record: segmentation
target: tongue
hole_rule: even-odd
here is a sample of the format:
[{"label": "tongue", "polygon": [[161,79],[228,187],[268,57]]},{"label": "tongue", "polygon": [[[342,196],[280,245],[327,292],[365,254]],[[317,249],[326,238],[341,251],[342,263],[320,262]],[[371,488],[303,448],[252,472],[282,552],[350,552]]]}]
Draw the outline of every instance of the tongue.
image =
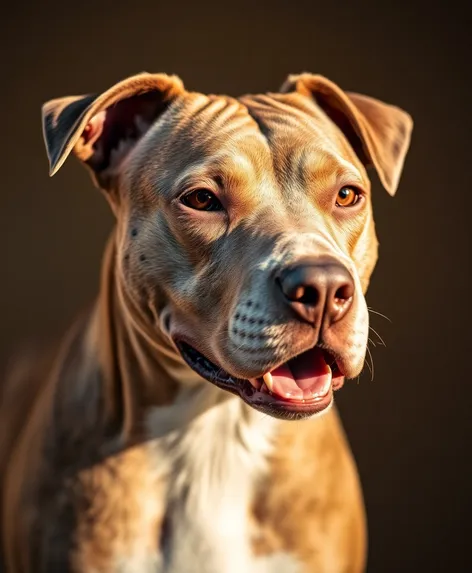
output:
[{"label": "tongue", "polygon": [[324,359],[322,351],[315,347],[313,350],[306,352],[295,359],[276,368],[263,376],[264,381],[273,394],[285,399],[298,400],[320,398],[327,395],[331,386],[332,374],[330,368]]}]

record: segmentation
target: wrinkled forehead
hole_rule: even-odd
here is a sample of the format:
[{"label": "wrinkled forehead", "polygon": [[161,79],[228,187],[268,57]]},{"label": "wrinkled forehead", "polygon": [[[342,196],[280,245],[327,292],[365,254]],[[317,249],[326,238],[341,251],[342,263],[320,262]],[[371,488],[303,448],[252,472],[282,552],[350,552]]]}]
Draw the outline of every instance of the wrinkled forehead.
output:
[{"label": "wrinkled forehead", "polygon": [[314,102],[300,94],[268,94],[264,95],[246,96],[240,99],[250,114],[257,122],[260,132],[263,133],[270,147],[274,169],[280,181],[286,176],[292,179],[295,171],[299,176],[309,175],[314,171],[320,179],[336,176],[345,172],[358,178],[365,177],[365,172],[359,159],[345,137],[339,129]]},{"label": "wrinkled forehead", "polygon": [[151,165],[152,176],[158,178],[161,193],[171,193],[173,188],[205,183],[205,179],[219,179],[224,184],[258,184],[261,190],[274,186],[284,189],[305,186],[307,182],[316,181],[319,186],[330,186],[347,177],[352,184],[368,185],[365,170],[347,141],[340,131],[317,106],[298,94],[281,94],[246,96],[239,99],[191,93],[176,101],[164,118],[155,125],[146,141],[146,171]]}]

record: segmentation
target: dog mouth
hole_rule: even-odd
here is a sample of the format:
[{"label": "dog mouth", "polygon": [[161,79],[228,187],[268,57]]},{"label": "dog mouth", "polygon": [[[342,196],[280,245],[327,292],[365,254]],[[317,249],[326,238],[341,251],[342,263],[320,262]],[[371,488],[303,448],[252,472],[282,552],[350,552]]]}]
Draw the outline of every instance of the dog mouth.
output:
[{"label": "dog mouth", "polygon": [[239,396],[250,406],[272,416],[285,419],[299,419],[312,416],[325,410],[331,406],[333,399],[333,392],[343,386],[344,376],[334,355],[326,349],[316,346],[296,356],[255,378],[249,379],[234,377],[206,357],[195,348],[186,342],[179,340],[176,345],[186,363],[200,376],[219,387]]}]

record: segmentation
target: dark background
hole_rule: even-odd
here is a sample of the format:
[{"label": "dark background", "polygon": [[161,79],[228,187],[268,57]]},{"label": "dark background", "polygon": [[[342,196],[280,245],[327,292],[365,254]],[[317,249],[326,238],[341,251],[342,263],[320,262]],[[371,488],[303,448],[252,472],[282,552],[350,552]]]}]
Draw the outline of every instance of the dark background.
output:
[{"label": "dark background", "polygon": [[397,196],[390,199],[375,178],[374,199],[381,257],[368,294],[368,305],[391,318],[391,323],[374,314],[372,324],[388,345],[372,349],[376,373],[372,382],[368,368],[358,384],[350,382],[337,397],[360,470],[369,516],[370,542],[369,573],[472,571],[466,540],[467,523],[470,518],[470,463],[472,387],[468,368],[471,342],[468,326],[470,319],[470,178],[470,39],[466,15],[448,1],[442,9],[425,2],[312,2],[289,1],[262,5],[221,2],[213,7],[195,2],[70,2],[12,3],[2,8],[0,43],[1,72],[0,205],[0,365],[4,366],[14,351],[30,340],[45,341],[59,334],[96,292],[102,248],[113,221],[105,201],[93,187],[85,170],[73,159],[53,179],[49,179],[40,126],[40,105],[49,98],[103,90],[127,76],[141,71],[179,73],[190,90],[237,94],[277,89],[288,73],[309,71],[326,75],[346,89],[360,91],[406,108],[416,120],[413,141]]}]

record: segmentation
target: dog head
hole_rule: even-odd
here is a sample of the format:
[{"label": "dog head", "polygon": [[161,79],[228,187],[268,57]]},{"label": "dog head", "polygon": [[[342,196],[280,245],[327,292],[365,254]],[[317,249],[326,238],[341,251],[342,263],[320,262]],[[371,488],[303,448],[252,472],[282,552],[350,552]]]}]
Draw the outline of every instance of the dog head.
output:
[{"label": "dog head", "polygon": [[117,218],[117,274],[134,307],[139,309],[153,328],[163,330],[185,362],[203,378],[237,395],[254,407],[278,417],[304,418],[325,410],[332,402],[333,391],[341,386],[345,377],[356,377],[363,367],[368,337],[368,313],[364,296],[378,255],[367,168],[373,166],[387,192],[395,194],[410,138],[412,123],[410,116],[396,107],[362,95],[345,92],[326,78],[309,74],[290,76],[279,92],[233,98],[188,92],[176,76],[141,74],[119,83],[103,94],[57,99],[43,105],[43,129],[53,175],[72,151],[89,167],[96,185],[103,190]]}]

